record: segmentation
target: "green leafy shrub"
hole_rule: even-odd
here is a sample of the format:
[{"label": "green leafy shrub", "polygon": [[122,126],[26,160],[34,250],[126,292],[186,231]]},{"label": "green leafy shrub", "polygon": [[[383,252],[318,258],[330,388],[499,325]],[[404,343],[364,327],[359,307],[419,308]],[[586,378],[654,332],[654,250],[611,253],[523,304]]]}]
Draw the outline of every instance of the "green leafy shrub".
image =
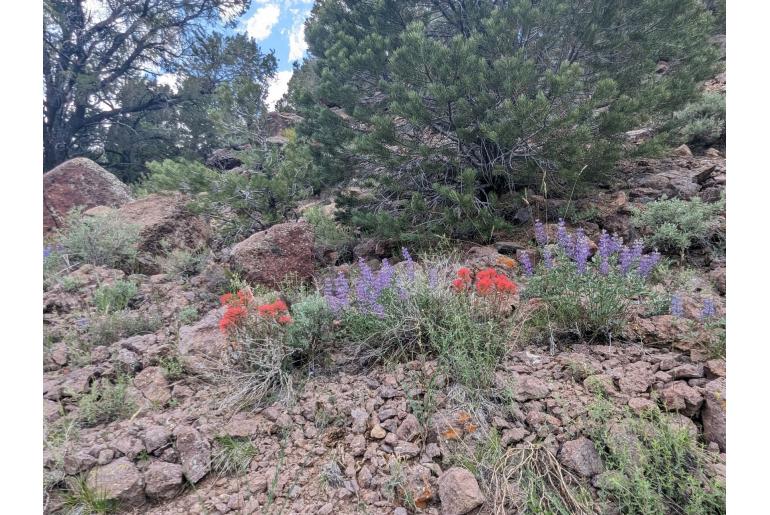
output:
[{"label": "green leafy shrub", "polygon": [[205,249],[192,252],[181,249],[175,249],[156,259],[164,273],[184,278],[192,277],[199,274],[205,267],[211,256],[210,250]]},{"label": "green leafy shrub", "polygon": [[[721,225],[720,216],[724,211],[724,199],[716,203],[704,203],[700,198],[696,197],[690,200],[672,199],[665,198],[645,204],[642,208],[633,208],[632,224],[643,232],[645,241],[648,247],[658,249],[664,252],[683,254],[689,249],[697,245],[707,248],[715,249],[724,239],[724,231]],[[712,241],[717,239],[717,245]]]},{"label": "green leafy shrub", "polygon": [[214,441],[215,445],[212,454],[212,468],[217,475],[224,476],[232,476],[243,475],[249,470],[249,466],[253,457],[257,454],[257,448],[248,438],[236,438],[228,436],[222,437],[216,437]]},{"label": "green leafy shrub", "polygon": [[78,405],[79,409],[78,416],[81,423],[86,426],[93,426],[109,422],[130,416],[135,406],[127,396],[128,381],[127,377],[121,377],[114,383],[110,382],[107,378],[103,378],[93,383],[90,391],[79,399]]},{"label": "green leafy shrub", "polygon": [[188,306],[181,309],[178,314],[179,323],[182,325],[188,325],[196,321],[199,317],[199,313],[197,309],[193,306]]},{"label": "green leafy shrub", "polygon": [[101,314],[85,322],[86,341],[92,346],[103,345],[108,345],[120,339],[135,335],[152,333],[161,327],[162,323],[159,317],[149,315],[142,313],[133,313],[129,311],[117,311],[117,312]]},{"label": "green leafy shrub", "polygon": [[591,421],[591,436],[599,451],[606,469],[598,482],[602,487],[599,491],[602,498],[617,506],[621,513],[635,513],[647,515],[665,515],[670,513],[695,514],[725,514],[725,486],[707,474],[707,465],[712,459],[686,427],[676,426],[668,416],[655,408],[638,416],[617,414],[607,401],[601,400],[589,410]]},{"label": "green leafy shrub", "polygon": [[134,263],[138,253],[137,246],[139,235],[139,230],[138,226],[128,223],[120,218],[116,213],[107,213],[96,216],[84,216],[80,210],[74,210],[66,217],[65,228],[58,234],[58,242],[71,261],[113,268],[130,269]]},{"label": "green leafy shrub", "polygon": [[[427,3],[401,1],[371,4],[346,0],[336,0],[320,4],[308,21],[306,35],[312,56],[297,72],[288,98],[303,119],[296,132],[312,140],[311,153],[321,175],[376,176],[381,185],[376,196],[358,206],[355,214],[386,213],[413,232],[454,232],[456,237],[489,240],[492,233],[505,229],[512,196],[518,196],[523,187],[538,187],[545,182],[551,194],[565,194],[582,169],[581,182],[592,183],[607,175],[624,152],[622,133],[681,107],[698,93],[698,83],[712,76],[717,53],[709,41],[714,19],[699,0],[663,0],[647,2],[604,2],[600,9],[585,1],[528,2],[479,0],[457,12],[455,4],[443,0]],[[665,74],[656,74],[656,63],[665,53],[669,66]]]},{"label": "green leafy shrub", "polygon": [[243,151],[238,155],[244,160],[244,169],[227,172],[220,172],[208,169],[199,163],[181,159],[152,162],[147,165],[151,172],[142,185],[142,191],[149,193],[167,191],[181,191],[194,195],[190,205],[192,209],[215,221],[221,245],[241,240],[252,234],[284,219],[297,201],[308,196],[311,192],[308,182],[307,169],[295,160],[286,160],[285,150],[272,149],[267,151]]},{"label": "green leafy shrub", "polygon": [[321,350],[329,343],[332,332],[333,317],[325,301],[321,295],[315,293],[304,297],[291,305],[292,323],[287,326],[286,333],[286,343],[292,348],[298,351],[297,360],[308,364],[311,368],[316,365]]},{"label": "green leafy shrub", "polygon": [[[557,336],[573,335],[590,342],[597,338],[610,339],[621,332],[632,313],[632,306],[642,304],[652,298],[652,292],[646,283],[660,259],[659,253],[643,254],[642,242],[637,242],[630,248],[624,245],[620,239],[603,232],[593,259],[589,261],[591,241],[581,232],[569,233],[560,220],[556,244],[543,246],[540,251],[542,258],[536,267],[532,266],[528,255],[522,263],[525,273],[530,276],[521,298],[533,300],[538,308],[533,312],[531,323],[536,332],[548,336],[553,348]],[[540,245],[546,244],[545,228],[537,222],[536,231]]]},{"label": "green leafy shrub", "polygon": [[684,143],[696,146],[709,146],[719,142],[724,142],[726,126],[725,95],[718,92],[705,92],[700,98],[688,104],[681,110],[674,113],[671,122],[667,125],[674,143]]},{"label": "green leafy shrub", "polygon": [[512,329],[512,322],[506,315],[502,299],[498,295],[487,296],[473,292],[455,292],[450,284],[452,266],[446,262],[425,264],[419,271],[405,250],[406,266],[396,273],[385,259],[376,275],[363,260],[359,262],[360,275],[349,284],[346,278],[341,276],[325,285],[324,294],[340,322],[338,339],[350,345],[363,361],[408,360],[423,355],[436,356],[452,378],[470,387],[487,387],[492,383],[494,368],[504,354]]},{"label": "green leafy shrub", "polygon": [[303,215],[304,219],[312,226],[316,241],[323,246],[332,248],[345,253],[350,253],[350,246],[354,239],[351,229],[349,227],[340,225],[336,223],[332,216],[326,215],[319,206],[314,206],[307,210]]},{"label": "green leafy shrub", "polygon": [[111,284],[100,285],[95,291],[92,298],[93,303],[99,311],[106,313],[110,313],[127,309],[132,301],[136,296],[138,292],[138,288],[134,282],[122,280],[118,280]]},{"label": "green leafy shrub", "polygon": [[175,381],[183,377],[185,369],[183,364],[177,356],[165,356],[160,359],[158,364],[163,370],[165,377],[170,381]]}]

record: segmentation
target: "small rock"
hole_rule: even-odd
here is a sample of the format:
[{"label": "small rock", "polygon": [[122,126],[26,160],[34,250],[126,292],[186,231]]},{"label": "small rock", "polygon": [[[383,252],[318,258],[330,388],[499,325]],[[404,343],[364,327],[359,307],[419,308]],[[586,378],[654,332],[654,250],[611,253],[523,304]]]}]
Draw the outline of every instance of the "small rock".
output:
[{"label": "small rock", "polygon": [[529,433],[526,429],[518,427],[510,429],[504,430],[501,437],[501,445],[504,447],[510,446],[511,444],[516,443],[524,439]]},{"label": "small rock", "polygon": [[143,477],[137,468],[128,458],[122,457],[106,465],[92,469],[87,478],[87,484],[90,489],[98,491],[108,500],[116,500],[126,507],[142,505],[145,501]]},{"label": "small rock", "polygon": [[689,147],[685,144],[683,144],[673,150],[673,155],[681,157],[692,157],[692,152]]},{"label": "small rock", "polygon": [[412,414],[408,414],[398,428],[396,434],[399,439],[406,441],[410,441],[421,433],[421,428],[418,419]]},{"label": "small rock", "polygon": [[603,472],[603,464],[593,442],[587,438],[581,436],[575,440],[565,442],[559,452],[559,460],[566,466],[584,477],[590,477]]},{"label": "small rock", "polygon": [[652,401],[650,399],[638,397],[633,398],[629,399],[628,404],[629,408],[635,413],[638,414],[655,409],[657,405]]},{"label": "small rock", "polygon": [[690,363],[681,365],[669,371],[673,379],[690,379],[703,377],[704,371],[704,367],[702,363]]},{"label": "small rock", "polygon": [[162,369],[159,367],[147,367],[134,377],[134,386],[141,391],[145,398],[151,402],[161,405],[165,405],[171,398],[171,392]]},{"label": "small rock", "polygon": [[162,426],[150,426],[143,432],[142,439],[147,452],[151,453],[164,446],[169,442],[171,435],[169,430]]},{"label": "small rock", "polygon": [[706,362],[704,369],[708,377],[711,378],[726,377],[726,364],[724,359],[713,359]]},{"label": "small rock", "polygon": [[520,375],[516,381],[514,396],[517,401],[522,402],[533,400],[541,399],[547,396],[550,392],[550,388],[546,382],[533,376],[525,375]]},{"label": "small rock", "polygon": [[442,515],[463,515],[480,506],[485,502],[485,498],[480,489],[477,481],[471,472],[463,468],[457,467],[452,467],[442,474],[438,480],[439,492],[439,497],[441,501],[441,509]]},{"label": "small rock", "polygon": [[375,439],[382,439],[386,437],[387,433],[387,431],[378,424],[371,429],[370,436]]},{"label": "small rock", "polygon": [[355,408],[351,411],[351,415],[353,419],[351,431],[355,434],[361,434],[366,431],[367,425],[368,415],[366,411],[360,408]]},{"label": "small rock", "polygon": [[351,454],[355,457],[363,456],[366,450],[366,440],[364,436],[359,434],[353,437],[350,444]]},{"label": "small rock", "polygon": [[210,469],[211,449],[210,443],[196,430],[188,426],[184,426],[176,431],[176,448],[180,458],[184,475],[191,483],[196,483],[206,475]]},{"label": "small rock", "polygon": [[703,403],[703,398],[700,393],[683,381],[676,381],[666,386],[660,393],[662,402],[667,409],[680,412],[689,417],[695,416]]},{"label": "small rock", "polygon": [[394,452],[397,457],[403,457],[410,458],[418,456],[420,453],[420,448],[417,444],[409,442],[399,441],[394,447]]},{"label": "small rock", "polygon": [[720,450],[726,452],[726,386],[724,377],[707,383],[704,388],[705,401],[705,405],[701,413],[701,417],[703,425],[703,437],[706,442],[713,442],[719,445]]},{"label": "small rock", "polygon": [[164,499],[168,499],[172,498],[178,493],[183,482],[183,474],[182,467],[176,464],[159,461],[153,461],[148,467],[144,474],[145,486],[145,492],[149,498]]}]

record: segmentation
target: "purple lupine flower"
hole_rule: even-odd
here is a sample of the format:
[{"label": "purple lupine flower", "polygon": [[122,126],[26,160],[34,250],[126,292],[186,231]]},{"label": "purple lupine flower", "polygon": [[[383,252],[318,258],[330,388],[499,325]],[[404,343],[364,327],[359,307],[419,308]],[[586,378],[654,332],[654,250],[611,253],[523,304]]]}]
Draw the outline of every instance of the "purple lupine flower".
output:
[{"label": "purple lupine flower", "polygon": [[49,245],[45,246],[44,247],[43,255],[44,259],[50,256],[52,252],[52,247]]},{"label": "purple lupine flower", "polygon": [[374,284],[374,291],[377,298],[382,292],[391,285],[394,274],[394,270],[387,258],[382,260],[381,267],[376,277],[376,280]]},{"label": "purple lupine flower", "polygon": [[610,251],[610,255],[613,255],[619,252],[624,244],[623,238],[618,235],[617,233],[613,233],[610,243],[611,248]]},{"label": "purple lupine flower", "polygon": [[547,270],[551,270],[554,266],[553,259],[551,252],[549,249],[544,249],[542,254],[543,256],[543,260],[544,266]]},{"label": "purple lupine flower", "polygon": [[436,267],[430,267],[428,275],[428,285],[431,290],[435,290],[438,285],[438,271]]},{"label": "purple lupine flower", "polygon": [[644,248],[642,240],[636,240],[633,244],[631,249],[633,262],[638,262],[643,254],[643,248]]},{"label": "purple lupine flower", "polygon": [[703,305],[702,310],[700,316],[701,320],[705,320],[711,318],[713,318],[716,314],[716,308],[713,299],[708,298],[703,300]]},{"label": "purple lupine flower", "polygon": [[684,317],[683,302],[681,296],[678,294],[674,294],[671,298],[669,311],[671,315],[680,318]]},{"label": "purple lupine flower", "polygon": [[578,229],[574,239],[574,260],[575,260],[578,273],[582,275],[586,270],[587,261],[590,253],[590,240],[585,235],[582,229]]},{"label": "purple lupine flower", "polygon": [[644,255],[640,258],[639,262],[639,266],[637,272],[641,278],[646,279],[658,263],[661,257],[660,253],[656,249],[653,253]]},{"label": "purple lupine flower", "polygon": [[407,270],[407,277],[410,282],[414,282],[415,278],[415,265],[409,252],[406,247],[402,247],[402,255],[407,264],[406,266]]},{"label": "purple lupine flower", "polygon": [[401,300],[407,300],[408,296],[408,291],[403,277],[399,276],[397,279],[397,283],[396,286],[398,295]]},{"label": "purple lupine flower", "polygon": [[80,328],[84,328],[88,326],[90,323],[89,319],[85,318],[81,318],[76,321],[76,325]]},{"label": "purple lupine flower", "polygon": [[534,226],[535,238],[539,246],[545,246],[548,242],[548,237],[547,232],[544,225],[539,220],[535,220]]},{"label": "purple lupine flower", "polygon": [[334,282],[331,278],[327,278],[324,283],[323,295],[331,311],[336,314],[337,314],[349,306],[349,285],[347,279],[341,271]]},{"label": "purple lupine flower", "polygon": [[533,274],[533,268],[532,263],[527,252],[522,252],[520,260],[523,269],[525,274],[530,278]]},{"label": "purple lupine flower", "polygon": [[620,270],[623,275],[627,275],[631,269],[633,264],[633,254],[631,250],[627,246],[623,245],[620,250],[619,264]]},{"label": "purple lupine flower", "polygon": [[557,230],[557,240],[558,244],[562,249],[568,256],[572,257],[574,249],[573,238],[569,234],[566,228],[565,223],[563,219],[559,219]]},{"label": "purple lupine flower", "polygon": [[598,241],[598,252],[601,258],[605,260],[612,255],[612,239],[606,230],[602,230],[601,235]]},{"label": "purple lupine flower", "polygon": [[602,276],[606,276],[608,275],[610,270],[610,266],[609,259],[606,257],[602,256],[600,262],[599,271]]},{"label": "purple lupine flower", "polygon": [[361,256],[358,263],[361,274],[361,278],[365,283],[370,284],[374,284],[375,280],[373,272],[369,266]]}]

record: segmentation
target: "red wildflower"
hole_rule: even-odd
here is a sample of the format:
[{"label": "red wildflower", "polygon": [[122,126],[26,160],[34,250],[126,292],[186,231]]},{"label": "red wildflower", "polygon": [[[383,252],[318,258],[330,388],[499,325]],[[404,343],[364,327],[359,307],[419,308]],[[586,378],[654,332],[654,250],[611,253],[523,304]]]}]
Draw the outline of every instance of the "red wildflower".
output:
[{"label": "red wildflower", "polygon": [[458,277],[462,282],[469,283],[471,282],[471,272],[467,267],[463,267],[458,270],[457,275]]},{"label": "red wildflower", "polygon": [[221,319],[219,323],[220,330],[225,332],[233,326],[240,322],[247,315],[247,311],[245,307],[241,306],[230,306],[225,313]]},{"label": "red wildflower", "polygon": [[245,305],[252,301],[253,301],[253,296],[252,292],[248,289],[244,290],[240,290],[236,293],[241,303]]},{"label": "red wildflower", "polygon": [[287,325],[291,323],[292,323],[292,318],[289,314],[284,314],[277,319],[278,323],[282,325]]},{"label": "red wildflower", "polygon": [[454,290],[459,292],[464,290],[466,288],[466,284],[462,279],[458,278],[459,279],[454,279],[452,282],[452,286]]},{"label": "red wildflower", "polygon": [[223,306],[229,303],[233,296],[233,294],[231,293],[226,293],[221,296],[220,297],[220,301]]},{"label": "red wildflower", "polygon": [[489,293],[493,285],[492,279],[487,276],[477,279],[476,284],[476,288],[479,294],[484,295]]},{"label": "red wildflower", "polygon": [[283,300],[280,299],[272,303],[261,305],[257,308],[260,315],[265,316],[275,316],[279,313],[289,310],[287,306]]},{"label": "red wildflower", "polygon": [[492,280],[496,277],[497,273],[493,268],[487,268],[477,273],[477,281],[483,279],[487,279]]},{"label": "red wildflower", "polygon": [[516,289],[516,285],[506,276],[502,274],[500,274],[495,277],[495,287],[498,292],[507,293],[515,293]]}]

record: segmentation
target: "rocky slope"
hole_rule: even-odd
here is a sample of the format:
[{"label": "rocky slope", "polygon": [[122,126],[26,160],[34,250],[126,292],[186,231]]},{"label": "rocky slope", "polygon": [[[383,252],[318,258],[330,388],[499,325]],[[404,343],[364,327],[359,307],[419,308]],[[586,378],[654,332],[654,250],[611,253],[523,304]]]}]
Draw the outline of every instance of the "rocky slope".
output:
[{"label": "rocky slope", "polygon": [[[609,470],[614,440],[632,450],[647,442],[630,420],[660,420],[691,435],[705,449],[701,480],[711,485],[725,482],[725,360],[707,352],[670,314],[636,319],[625,336],[612,345],[560,345],[554,355],[547,348],[511,342],[507,358],[496,367],[494,393],[477,396],[443,374],[440,364],[430,359],[363,368],[350,361],[346,348],[333,349],[327,362],[295,385],[293,397],[257,409],[238,412],[225,408],[223,386],[211,372],[227,342],[217,325],[222,313],[217,297],[226,288],[225,262],[271,287],[288,270],[307,278],[313,274],[312,239],[305,224],[284,224],[241,242],[230,255],[210,262],[200,274],[187,278],[144,269],[148,275],[132,275],[139,289],[126,312],[137,322],[129,328],[108,326],[115,321],[96,309],[91,298],[98,287],[127,278],[123,271],[83,265],[44,294],[43,316],[47,337],[44,367],[46,513],[62,513],[78,502],[77,477],[84,489],[97,490],[121,512],[162,514],[205,513],[405,514],[526,513],[529,470],[544,478],[559,477],[560,487],[587,492],[570,506],[571,513],[617,513],[605,494],[611,492]],[[724,158],[715,155],[629,162],[622,168],[626,181],[579,204],[580,209],[596,205],[598,212],[583,224],[588,233],[604,228],[632,237],[628,206],[658,197],[661,192],[713,201],[725,187]],[[144,222],[143,247],[148,254],[159,252],[159,239],[183,249],[205,244],[208,229],[176,203],[150,198],[123,205],[118,211]],[[724,262],[700,259],[691,290],[712,293],[723,311]],[[101,378],[124,385],[118,404],[132,409],[109,422],[88,418],[86,397],[95,402],[109,400]],[[528,245],[523,238],[465,250],[464,263],[496,263]],[[221,467],[225,449],[240,449],[240,470],[230,474]],[[599,408],[607,414],[600,432],[595,421]],[[685,298],[685,310],[696,311],[695,300]]]}]

